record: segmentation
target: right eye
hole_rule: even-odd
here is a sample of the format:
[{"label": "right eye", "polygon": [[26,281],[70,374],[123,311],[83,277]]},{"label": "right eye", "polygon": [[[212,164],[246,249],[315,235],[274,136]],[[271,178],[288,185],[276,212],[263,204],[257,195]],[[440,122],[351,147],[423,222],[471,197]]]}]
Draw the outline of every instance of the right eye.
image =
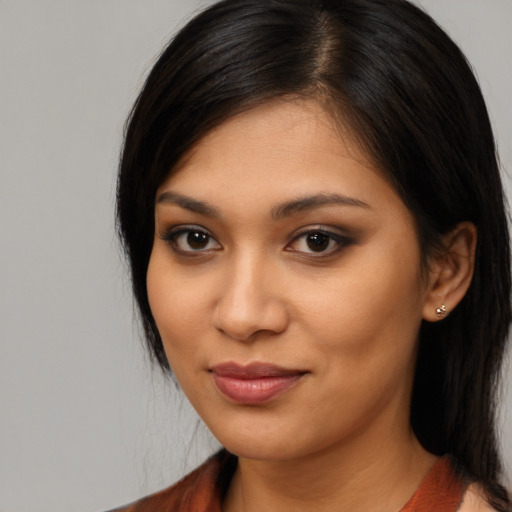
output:
[{"label": "right eye", "polygon": [[162,238],[169,243],[174,250],[182,254],[189,254],[217,250],[221,249],[220,244],[205,230],[195,227],[181,227],[179,228],[175,228],[165,234]]}]

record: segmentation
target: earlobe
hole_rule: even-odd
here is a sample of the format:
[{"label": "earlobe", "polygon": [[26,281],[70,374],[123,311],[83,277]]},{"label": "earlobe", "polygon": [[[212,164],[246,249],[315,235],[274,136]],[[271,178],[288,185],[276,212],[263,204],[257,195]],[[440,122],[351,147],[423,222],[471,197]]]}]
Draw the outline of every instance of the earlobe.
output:
[{"label": "earlobe", "polygon": [[477,238],[477,231],[475,225],[470,222],[461,222],[455,228],[443,237],[443,250],[433,258],[430,265],[429,276],[429,283],[423,309],[423,319],[432,322],[442,320],[453,310],[462,299],[470,286],[474,271],[475,253]]}]

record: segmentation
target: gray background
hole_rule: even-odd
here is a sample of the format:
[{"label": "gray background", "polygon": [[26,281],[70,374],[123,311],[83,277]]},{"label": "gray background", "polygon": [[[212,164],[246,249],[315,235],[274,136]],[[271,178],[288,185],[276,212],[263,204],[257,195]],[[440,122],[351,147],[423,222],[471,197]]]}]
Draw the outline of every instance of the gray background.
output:
[{"label": "gray background", "polygon": [[[94,511],[120,505],[171,483],[198,463],[215,445],[177,391],[150,369],[140,344],[126,272],[115,237],[113,222],[115,172],[124,119],[156,55],[173,32],[207,1],[161,0],[0,0],[0,473],[0,512]],[[422,0],[424,6],[459,43],[475,67],[488,102],[505,169],[512,170],[511,122],[512,60],[512,0]],[[505,459],[512,462],[512,388],[505,386],[502,428]],[[508,196],[512,198],[512,181],[505,177]],[[512,379],[510,361],[506,368],[508,384]]]}]

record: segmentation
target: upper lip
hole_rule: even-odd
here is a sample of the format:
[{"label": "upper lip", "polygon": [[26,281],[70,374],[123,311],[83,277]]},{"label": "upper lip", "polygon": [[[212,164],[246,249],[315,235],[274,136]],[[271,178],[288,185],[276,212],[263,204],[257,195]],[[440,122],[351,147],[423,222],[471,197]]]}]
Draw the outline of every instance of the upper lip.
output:
[{"label": "upper lip", "polygon": [[299,369],[290,369],[278,366],[273,364],[260,362],[255,362],[245,365],[232,362],[226,362],[210,367],[210,371],[219,376],[243,380],[248,380],[261,378],[284,377],[301,375],[307,373],[307,371]]}]

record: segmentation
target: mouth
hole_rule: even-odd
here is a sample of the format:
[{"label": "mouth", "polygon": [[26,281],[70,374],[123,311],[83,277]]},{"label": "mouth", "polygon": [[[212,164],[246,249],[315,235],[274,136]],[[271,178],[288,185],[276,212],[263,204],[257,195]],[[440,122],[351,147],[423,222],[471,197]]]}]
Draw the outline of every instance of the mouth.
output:
[{"label": "mouth", "polygon": [[256,405],[266,403],[294,387],[308,372],[303,370],[295,369],[288,369],[265,363],[252,363],[245,366],[234,363],[223,363],[209,368],[215,384],[222,395],[232,402],[241,405]]}]

